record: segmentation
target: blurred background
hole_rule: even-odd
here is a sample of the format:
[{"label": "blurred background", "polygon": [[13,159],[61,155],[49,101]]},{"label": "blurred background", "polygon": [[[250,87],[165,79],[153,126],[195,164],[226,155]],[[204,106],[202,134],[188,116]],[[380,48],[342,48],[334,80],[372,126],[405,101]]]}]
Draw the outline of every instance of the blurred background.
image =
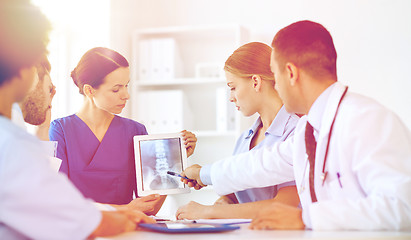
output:
[{"label": "blurred background", "polygon": [[[122,115],[140,121],[149,126],[148,132],[165,131],[169,128],[155,128],[159,125],[146,117],[151,114],[140,110],[147,106],[161,110],[162,97],[168,96],[175,107],[176,116],[169,130],[173,131],[179,127],[190,127],[199,137],[196,153],[189,159],[189,163],[209,163],[230,155],[237,137],[252,121],[232,112],[233,105],[223,106],[227,98],[222,90],[225,86],[223,76],[218,71],[214,77],[209,74],[221,65],[235,48],[244,42],[257,41],[270,45],[275,33],[282,28],[296,21],[308,19],[323,24],[333,36],[338,55],[337,66],[339,81],[350,86],[350,90],[373,98],[396,113],[411,130],[411,78],[409,72],[411,65],[411,0],[351,0],[339,1],[317,0],[253,0],[154,0],[32,0],[39,5],[53,23],[53,30],[49,47],[52,68],[51,77],[58,90],[53,102],[52,119],[75,113],[81,106],[82,98],[69,76],[81,57],[88,49],[99,46],[109,47],[123,54],[131,63],[131,98]],[[156,59],[143,51],[142,42],[154,39],[172,39],[171,57],[179,57],[182,61],[171,61],[176,74],[162,81],[143,79],[141,69],[146,63],[157,64],[143,57]],[[169,197],[161,214],[172,215],[178,206],[192,200],[209,205],[218,197],[209,189],[187,195]],[[151,101],[141,102],[142,94],[151,94]],[[183,74],[177,75],[177,70],[184,66]]]}]

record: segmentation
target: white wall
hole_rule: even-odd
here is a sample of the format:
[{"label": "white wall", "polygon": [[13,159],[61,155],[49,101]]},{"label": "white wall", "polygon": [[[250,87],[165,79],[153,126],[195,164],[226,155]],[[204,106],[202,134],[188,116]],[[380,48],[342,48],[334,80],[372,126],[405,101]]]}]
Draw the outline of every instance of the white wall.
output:
[{"label": "white wall", "polygon": [[[83,102],[83,96],[79,93],[78,89],[73,82],[70,76],[71,72],[77,64],[84,53],[88,50],[94,47],[109,47],[109,12],[110,0],[60,0],[56,1],[42,0],[33,0],[34,4],[38,5],[52,23],[52,31],[50,35],[50,42],[48,46],[49,54],[49,60],[51,64],[51,77],[57,92],[53,100],[52,116],[52,120],[72,114],[79,110]],[[98,3],[98,11],[93,10]]]},{"label": "white wall", "polygon": [[411,1],[405,0],[386,1],[382,0],[331,1],[325,0],[313,0],[309,1],[297,0],[292,1],[274,0],[210,0],[206,1],[194,0],[111,0],[111,47],[124,54],[127,58],[131,60],[131,31],[137,28],[177,26],[186,25],[204,25],[226,23],[235,23],[242,24],[250,30],[252,41],[259,41],[270,44],[273,37],[278,30],[295,21],[306,19],[316,21],[324,25],[332,34],[338,54],[338,72],[339,80],[349,85],[351,90],[372,97],[398,114],[405,124],[411,129],[411,97],[407,95],[411,87],[411,81],[408,71],[411,67]]}]

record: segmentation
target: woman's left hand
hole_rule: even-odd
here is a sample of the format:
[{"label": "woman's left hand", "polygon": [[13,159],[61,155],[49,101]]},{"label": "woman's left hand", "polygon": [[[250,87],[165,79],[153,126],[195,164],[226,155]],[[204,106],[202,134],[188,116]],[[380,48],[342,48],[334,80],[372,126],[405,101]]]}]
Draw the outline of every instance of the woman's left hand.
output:
[{"label": "woman's left hand", "polygon": [[191,132],[186,130],[180,131],[183,138],[185,147],[186,148],[187,156],[188,157],[190,157],[194,152],[194,150],[196,146],[197,139],[194,133]]},{"label": "woman's left hand", "polygon": [[147,215],[155,215],[160,209],[165,200],[167,195],[163,195],[153,194],[151,195],[145,196],[137,198],[136,198],[129,203],[125,205],[110,205],[121,211],[134,211],[136,210],[144,212]]},{"label": "woman's left hand", "polygon": [[197,203],[197,202],[192,201],[187,204],[179,208],[176,213],[176,219],[180,220],[183,219],[205,219],[210,218],[210,211],[212,210],[212,206],[208,206]]}]

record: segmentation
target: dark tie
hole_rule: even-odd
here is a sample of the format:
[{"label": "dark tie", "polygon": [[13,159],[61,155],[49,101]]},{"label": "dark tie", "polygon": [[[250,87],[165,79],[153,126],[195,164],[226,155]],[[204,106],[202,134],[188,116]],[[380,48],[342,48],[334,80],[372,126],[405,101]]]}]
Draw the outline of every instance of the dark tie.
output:
[{"label": "dark tie", "polygon": [[314,170],[315,162],[316,144],[317,144],[313,134],[313,127],[307,122],[305,134],[306,153],[307,153],[310,165],[309,176],[309,183],[310,191],[312,202],[317,202],[317,200],[314,188]]}]

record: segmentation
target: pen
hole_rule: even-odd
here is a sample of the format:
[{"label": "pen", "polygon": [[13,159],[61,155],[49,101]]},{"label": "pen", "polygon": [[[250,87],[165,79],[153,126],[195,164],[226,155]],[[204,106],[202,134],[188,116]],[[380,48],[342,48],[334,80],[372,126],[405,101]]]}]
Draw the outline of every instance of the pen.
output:
[{"label": "pen", "polygon": [[337,176],[340,187],[343,188],[340,178],[341,177],[339,172],[337,172]]},{"label": "pen", "polygon": [[190,179],[189,178],[181,176],[180,174],[170,171],[167,171],[167,174],[178,177],[186,179]]}]

